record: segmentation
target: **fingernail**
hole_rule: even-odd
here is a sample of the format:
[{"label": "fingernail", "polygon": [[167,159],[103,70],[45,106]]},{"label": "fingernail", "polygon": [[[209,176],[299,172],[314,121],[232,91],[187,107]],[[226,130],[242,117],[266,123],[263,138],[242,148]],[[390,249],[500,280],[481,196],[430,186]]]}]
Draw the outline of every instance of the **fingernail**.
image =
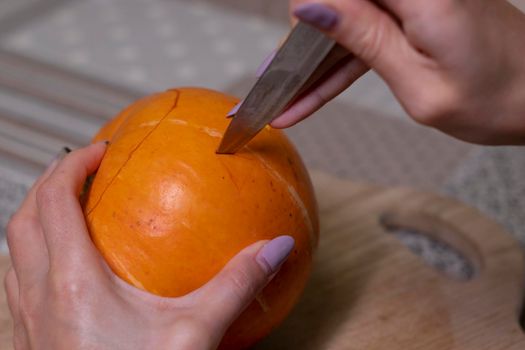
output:
[{"label": "fingernail", "polygon": [[256,71],[256,77],[259,78],[266,70],[275,57],[277,50],[273,50],[269,55],[267,55],[261,64]]},{"label": "fingernail", "polygon": [[63,159],[66,155],[72,151],[69,147],[66,146],[65,145],[57,155],[54,160],[59,160]]},{"label": "fingernail", "polygon": [[231,117],[235,116],[235,115],[238,111],[240,107],[241,106],[243,101],[242,100],[234,106],[226,116],[227,118],[231,118]]},{"label": "fingernail", "polygon": [[290,236],[279,236],[264,245],[258,253],[256,257],[256,261],[270,274],[276,272],[289,255],[294,247],[295,243],[294,239]]},{"label": "fingernail", "polygon": [[339,20],[339,16],[338,12],[331,8],[325,5],[316,3],[312,3],[310,4],[304,4],[297,6],[294,12],[295,16],[302,21],[312,25],[322,30],[330,30],[334,28],[337,24]]},{"label": "fingernail", "polygon": [[65,146],[56,154],[56,155],[51,161],[47,167],[47,168],[44,173],[49,173],[55,169],[58,164],[60,160],[62,160],[65,156],[66,155],[72,151],[69,147]]}]

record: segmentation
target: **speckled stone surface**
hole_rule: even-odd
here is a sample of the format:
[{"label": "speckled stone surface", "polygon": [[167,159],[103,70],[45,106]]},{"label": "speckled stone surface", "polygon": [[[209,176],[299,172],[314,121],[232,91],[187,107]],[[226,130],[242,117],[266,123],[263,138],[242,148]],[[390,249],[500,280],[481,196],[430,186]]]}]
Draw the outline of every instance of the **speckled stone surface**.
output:
[{"label": "speckled stone surface", "polygon": [[474,151],[450,177],[443,188],[445,192],[477,208],[499,222],[525,245],[525,147],[486,147]]}]

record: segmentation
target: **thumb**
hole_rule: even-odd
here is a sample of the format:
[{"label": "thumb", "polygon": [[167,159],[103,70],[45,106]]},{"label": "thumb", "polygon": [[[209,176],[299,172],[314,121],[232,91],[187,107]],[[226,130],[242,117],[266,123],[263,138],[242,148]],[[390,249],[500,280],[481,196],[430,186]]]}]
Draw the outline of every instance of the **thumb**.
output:
[{"label": "thumb", "polygon": [[322,3],[309,3],[298,5],[293,12],[299,19],[323,31],[363,61],[366,65],[375,70],[389,83],[396,83],[400,76],[409,76],[408,71],[413,69],[413,64],[419,56],[417,52],[410,44],[394,18],[371,1],[367,0],[326,0]]},{"label": "thumb", "polygon": [[198,290],[195,296],[200,309],[205,313],[205,318],[211,321],[221,334],[226,331],[229,326],[253,300],[278,271],[294,247],[294,239],[290,236],[280,236],[268,242],[260,242],[250,245],[234,257],[221,271],[218,275]]}]

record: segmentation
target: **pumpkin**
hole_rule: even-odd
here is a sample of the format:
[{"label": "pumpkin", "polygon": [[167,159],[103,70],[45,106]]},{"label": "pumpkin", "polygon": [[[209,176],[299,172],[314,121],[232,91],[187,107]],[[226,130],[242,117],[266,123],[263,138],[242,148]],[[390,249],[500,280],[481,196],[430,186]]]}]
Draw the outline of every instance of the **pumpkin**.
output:
[{"label": "pumpkin", "polygon": [[148,96],[131,105],[101,129],[92,141],[109,140],[110,144],[85,198],[84,211],[92,240],[114,272],[133,286],[161,296],[172,297],[182,296],[200,287],[216,275],[227,262],[242,249],[258,240],[268,240],[285,233],[295,238],[295,248],[276,276],[231,326],[220,346],[229,349],[246,348],[261,339],[285,318],[299,298],[311,270],[312,257],[318,241],[318,213],[310,179],[300,157],[290,142],[281,131],[267,127],[250,142],[234,155],[218,155],[216,150],[229,123],[226,113],[237,103],[238,99],[211,90],[195,88],[179,88]]}]

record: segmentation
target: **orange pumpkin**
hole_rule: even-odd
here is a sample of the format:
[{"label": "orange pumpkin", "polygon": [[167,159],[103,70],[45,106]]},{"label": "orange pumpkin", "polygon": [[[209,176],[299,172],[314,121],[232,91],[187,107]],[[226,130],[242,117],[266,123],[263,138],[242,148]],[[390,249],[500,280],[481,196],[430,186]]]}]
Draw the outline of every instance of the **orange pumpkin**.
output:
[{"label": "orange pumpkin", "polygon": [[93,140],[110,139],[110,144],[88,193],[84,210],[92,239],[114,272],[135,287],[163,296],[177,297],[188,293],[204,285],[241,249],[259,240],[271,239],[286,233],[295,238],[295,249],[278,274],[229,329],[220,346],[229,349],[246,348],[262,338],[284,319],[300,296],[311,270],[312,256],[318,241],[318,217],[314,195],[308,174],[296,150],[281,131],[267,127],[235,155],[217,155],[215,151],[229,122],[225,116],[238,100],[211,90],[193,88],[180,88],[149,96],[133,104],[100,130]]}]

